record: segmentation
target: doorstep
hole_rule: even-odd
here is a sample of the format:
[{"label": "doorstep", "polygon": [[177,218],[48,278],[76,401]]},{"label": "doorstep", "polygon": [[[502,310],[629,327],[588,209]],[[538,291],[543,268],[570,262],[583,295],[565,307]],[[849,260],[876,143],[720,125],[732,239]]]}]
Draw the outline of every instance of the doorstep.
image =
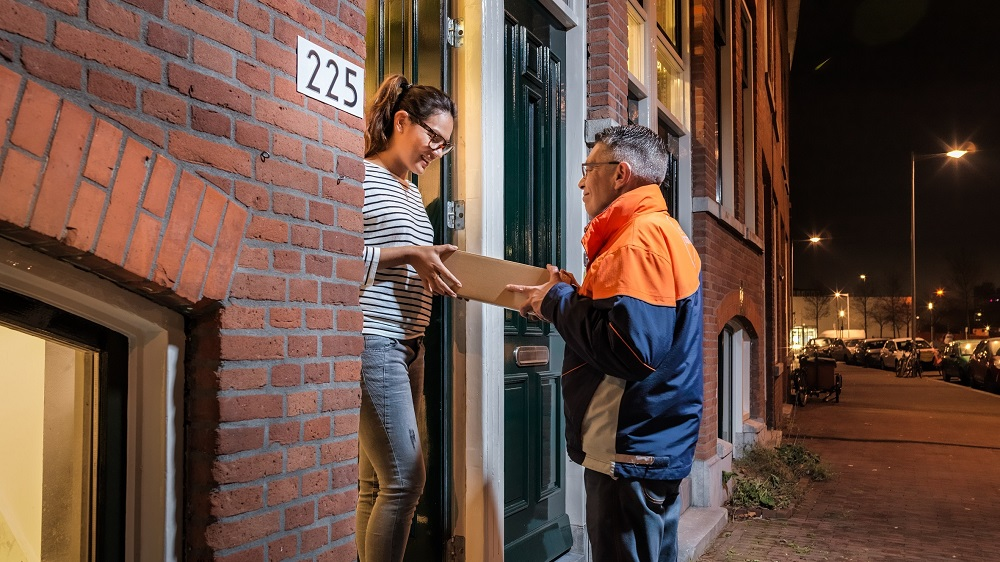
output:
[{"label": "doorstep", "polygon": [[680,520],[678,532],[678,562],[689,562],[695,560],[709,548],[713,542],[722,532],[728,522],[728,511],[722,507],[691,507],[682,513]]}]

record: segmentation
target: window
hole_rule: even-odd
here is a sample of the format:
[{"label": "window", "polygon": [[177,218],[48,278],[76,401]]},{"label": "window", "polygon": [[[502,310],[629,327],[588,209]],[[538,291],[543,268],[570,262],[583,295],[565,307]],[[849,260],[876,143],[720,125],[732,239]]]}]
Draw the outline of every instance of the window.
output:
[{"label": "window", "polygon": [[0,456],[0,534],[15,556],[11,559],[107,561],[124,559],[125,456],[126,380],[128,365],[128,343],[125,337],[93,323],[18,294],[0,288],[0,354],[5,358],[0,373],[0,449],[13,454]]},{"label": "window", "polygon": [[759,194],[755,171],[756,167],[755,127],[754,70],[752,22],[747,6],[743,2],[742,7],[741,27],[743,31],[741,36],[742,48],[742,123],[743,181],[744,201],[744,222],[748,232],[755,234],[759,233],[757,218],[757,202]]},{"label": "window", "polygon": [[[636,102],[629,107],[629,121],[655,129],[659,120],[667,122],[675,134],[684,134],[688,125],[688,78],[686,74],[685,53],[681,43],[681,36],[684,28],[682,24],[687,4],[684,0],[647,0],[640,4],[635,0],[630,0],[627,5],[629,95]],[[648,25],[647,15],[656,17],[655,25]]]},{"label": "window", "polygon": [[667,47],[657,40],[656,45],[656,74],[657,98],[664,108],[678,120],[683,114],[684,88],[683,75],[680,64],[675,60],[673,54],[669,52]]},{"label": "window", "polygon": [[727,20],[725,16],[727,7],[725,0],[714,0],[714,10],[716,31],[724,35],[726,27]]},{"label": "window", "polygon": [[672,133],[668,124],[661,119],[658,128],[658,134],[664,140],[667,145],[668,153],[667,170],[663,181],[660,186],[662,193],[667,204],[668,212],[676,218],[678,212],[679,202],[679,144],[680,140],[678,136]]},{"label": "window", "polygon": [[675,50],[679,50],[680,40],[680,24],[681,4],[679,0],[658,0],[656,5],[657,17],[657,24],[659,29],[674,48]]},{"label": "window", "polygon": [[685,0],[629,0],[627,4],[627,18],[629,47],[627,65],[629,78],[626,122],[650,127],[666,142],[669,154],[665,176],[660,186],[670,214],[688,231],[691,227],[691,214],[693,195],[691,191],[691,159],[680,159],[680,153],[691,154],[691,140],[689,132],[690,114],[690,72],[688,66],[690,54],[682,38],[687,36],[690,2]]},{"label": "window", "polygon": [[[45,365],[32,367],[36,373],[44,366],[43,411],[38,411],[38,389],[30,407],[36,429],[40,420],[58,420],[62,427],[42,429],[42,457],[30,461],[42,464],[42,495],[33,496],[43,506],[41,532],[31,537],[35,544],[53,532],[67,531],[41,550],[63,553],[81,546],[75,557],[53,554],[39,559],[114,562],[121,560],[180,560],[179,501],[183,496],[181,446],[177,437],[183,435],[184,321],[179,315],[104,280],[35,251],[0,239],[0,253],[9,258],[0,265],[0,323],[11,333],[59,355],[61,363],[45,358]],[[48,512],[52,504],[45,486],[49,461],[67,468],[54,483],[74,490],[81,502],[88,493],[91,501],[87,509],[67,507],[62,513]],[[12,359],[6,348],[0,371],[0,388],[7,392]],[[15,425],[0,422],[0,435],[10,428],[35,432],[20,417]],[[74,444],[48,458],[49,440]],[[28,457],[12,457],[24,472]],[[87,471],[85,454],[97,460]],[[0,419],[9,412],[6,402],[0,406]],[[57,498],[55,507],[77,499]],[[10,480],[0,474],[0,486],[9,486]],[[18,382],[24,382],[24,372],[15,372]],[[37,526],[39,511],[30,520]],[[71,365],[73,373],[58,368]],[[0,454],[0,466],[9,460]],[[67,387],[49,388],[50,382]],[[17,352],[27,348],[15,343]],[[74,465],[81,472],[69,474]],[[95,433],[85,431],[87,422]]]},{"label": "window", "polygon": [[627,123],[630,125],[634,125],[641,124],[640,101],[630,89],[627,100]]},{"label": "window", "polygon": [[726,186],[724,182],[724,173],[723,164],[724,160],[723,145],[724,140],[723,131],[724,122],[723,115],[724,81],[723,56],[725,49],[725,43],[723,37],[716,33],[715,82],[717,86],[715,109],[716,116],[715,131],[715,154],[716,188],[715,200],[717,204],[724,205],[728,200],[725,196]]},{"label": "window", "polygon": [[627,66],[628,71],[635,80],[638,80],[639,84],[645,85],[645,64],[646,58],[645,23],[643,17],[636,8],[629,4],[628,9],[628,22],[627,26],[628,34],[628,43]]}]

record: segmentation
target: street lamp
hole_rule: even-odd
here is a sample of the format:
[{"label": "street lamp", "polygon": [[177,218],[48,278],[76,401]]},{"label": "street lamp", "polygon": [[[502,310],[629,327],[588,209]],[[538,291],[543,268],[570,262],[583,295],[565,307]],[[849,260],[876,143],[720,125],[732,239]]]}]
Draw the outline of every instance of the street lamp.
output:
[{"label": "street lamp", "polygon": [[957,149],[942,153],[918,154],[911,152],[911,197],[910,220],[911,272],[911,321],[910,336],[911,342],[915,340],[916,320],[916,279],[915,224],[915,161],[944,156],[956,159],[961,158],[967,154],[974,151],[974,146],[969,142],[966,149]]},{"label": "street lamp", "polygon": [[839,335],[840,339],[843,339],[843,327],[844,317],[845,313],[843,309],[838,310],[839,324],[840,331]]},{"label": "street lamp", "polygon": [[[833,294],[838,300],[838,307],[839,305],[839,299],[841,296],[845,296],[847,300],[847,314],[846,312],[847,320],[847,327],[849,335],[850,333],[850,294],[845,292],[837,291]],[[844,311],[840,309],[839,314],[842,318],[844,315]]]},{"label": "street lamp", "polygon": [[790,285],[794,293],[794,284],[795,280],[794,275],[794,271],[795,243],[807,243],[807,246],[815,245],[829,238],[823,238],[816,235],[813,235],[805,239],[795,240],[791,240],[791,259],[790,268],[792,271],[792,277]]},{"label": "street lamp", "polygon": [[789,285],[791,289],[792,298],[791,317],[791,325],[794,333],[795,327],[795,312],[794,308],[795,304],[794,296],[795,284],[794,268],[795,246],[796,243],[807,243],[807,246],[815,245],[825,239],[815,235],[813,235],[806,239],[796,240],[794,238],[791,242],[790,268],[792,273]]},{"label": "street lamp", "polygon": [[870,295],[867,288],[867,278],[866,274],[860,274],[859,277],[862,283],[860,287],[861,291],[861,300],[860,304],[863,316],[863,325],[864,337],[868,337],[867,329],[868,327],[868,303]]},{"label": "street lamp", "polygon": [[934,302],[928,302],[927,305],[928,312],[930,316],[930,341],[933,347],[934,337]]}]

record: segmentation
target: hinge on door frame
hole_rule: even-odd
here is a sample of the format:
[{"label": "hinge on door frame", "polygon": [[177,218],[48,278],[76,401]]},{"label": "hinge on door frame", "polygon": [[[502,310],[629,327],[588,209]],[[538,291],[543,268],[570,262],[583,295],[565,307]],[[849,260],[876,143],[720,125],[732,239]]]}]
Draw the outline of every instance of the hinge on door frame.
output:
[{"label": "hinge on door frame", "polygon": [[456,230],[465,230],[465,200],[459,200],[457,201],[447,201],[446,206],[446,223],[447,227]]},{"label": "hinge on door frame", "polygon": [[465,543],[464,536],[453,536],[446,542],[446,562],[465,562]]},{"label": "hinge on door frame", "polygon": [[448,45],[458,49],[464,45],[464,20],[460,18],[456,19],[449,18],[447,20],[447,39]]}]

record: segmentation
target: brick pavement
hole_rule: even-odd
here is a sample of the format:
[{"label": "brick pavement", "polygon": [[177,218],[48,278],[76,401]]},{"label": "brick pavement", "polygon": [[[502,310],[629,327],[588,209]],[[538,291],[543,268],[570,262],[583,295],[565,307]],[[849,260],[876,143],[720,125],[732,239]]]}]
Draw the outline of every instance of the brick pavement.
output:
[{"label": "brick pavement", "polygon": [[839,404],[813,402],[794,410],[784,441],[796,441],[818,454],[834,473],[830,481],[813,483],[787,520],[756,520],[730,521],[722,534],[699,560],[737,562],[849,560],[860,561],[934,561],[939,560],[1000,561],[1000,397],[942,381],[933,371],[921,379],[898,379],[890,372],[837,364],[844,377],[844,390]]}]

